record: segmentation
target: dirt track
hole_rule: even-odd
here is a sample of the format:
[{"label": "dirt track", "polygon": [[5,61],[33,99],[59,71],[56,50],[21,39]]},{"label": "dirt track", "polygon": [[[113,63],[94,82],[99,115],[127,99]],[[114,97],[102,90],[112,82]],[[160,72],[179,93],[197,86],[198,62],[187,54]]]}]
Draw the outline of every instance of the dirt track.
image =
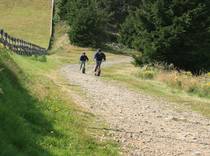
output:
[{"label": "dirt track", "polygon": [[[69,83],[80,86],[82,90],[86,93],[86,98],[75,98],[80,105],[89,111],[104,119],[110,126],[109,133],[113,134],[113,137],[122,144],[124,155],[143,156],[210,156],[210,120],[196,113],[190,112],[181,112],[176,110],[174,105],[164,100],[143,94],[137,93],[119,85],[104,81],[97,77],[93,76],[92,67],[89,70],[89,74],[84,75],[79,72],[79,65],[69,65],[61,69],[61,73],[69,80]],[[125,60],[126,63],[129,60]]]}]

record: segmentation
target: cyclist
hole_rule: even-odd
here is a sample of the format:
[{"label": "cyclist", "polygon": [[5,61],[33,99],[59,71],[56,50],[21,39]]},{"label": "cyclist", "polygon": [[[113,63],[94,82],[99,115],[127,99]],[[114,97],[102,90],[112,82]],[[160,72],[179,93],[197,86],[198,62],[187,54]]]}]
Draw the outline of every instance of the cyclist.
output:
[{"label": "cyclist", "polygon": [[84,51],[80,57],[81,66],[80,64],[80,70],[83,68],[85,68],[86,62],[90,61],[89,60],[89,59],[86,54]]},{"label": "cyclist", "polygon": [[98,49],[96,53],[95,54],[94,58],[96,62],[95,70],[93,71],[97,72],[97,70],[101,68],[102,61],[106,61],[106,55],[100,50],[102,49]]}]

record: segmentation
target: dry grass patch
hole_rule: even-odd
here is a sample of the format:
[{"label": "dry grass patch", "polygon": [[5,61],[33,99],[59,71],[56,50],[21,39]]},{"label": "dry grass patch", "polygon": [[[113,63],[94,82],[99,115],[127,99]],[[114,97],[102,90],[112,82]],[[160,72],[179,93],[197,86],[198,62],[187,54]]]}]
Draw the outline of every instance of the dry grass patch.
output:
[{"label": "dry grass patch", "polygon": [[178,72],[174,70],[175,71],[161,71],[156,75],[155,80],[157,80],[163,82],[164,82],[171,87],[173,87],[184,91],[190,93],[195,94],[201,97],[205,97],[210,98],[210,84],[209,86],[210,81],[210,77],[206,74],[198,76],[193,76],[190,72],[186,72],[182,71],[183,72]]}]

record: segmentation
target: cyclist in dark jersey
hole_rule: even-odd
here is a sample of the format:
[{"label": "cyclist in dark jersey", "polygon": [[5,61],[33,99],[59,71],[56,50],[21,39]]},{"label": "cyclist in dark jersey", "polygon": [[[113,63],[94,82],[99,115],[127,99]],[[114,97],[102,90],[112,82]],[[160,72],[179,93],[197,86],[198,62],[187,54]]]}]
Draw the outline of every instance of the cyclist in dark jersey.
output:
[{"label": "cyclist in dark jersey", "polygon": [[80,57],[80,63],[81,61],[80,70],[84,67],[85,69],[86,62],[90,60],[89,59],[86,54],[85,51]]},{"label": "cyclist in dark jersey", "polygon": [[106,55],[100,50],[102,49],[98,49],[96,53],[95,54],[94,58],[96,62],[95,71],[96,72],[99,67],[99,70],[103,61],[106,61]]}]

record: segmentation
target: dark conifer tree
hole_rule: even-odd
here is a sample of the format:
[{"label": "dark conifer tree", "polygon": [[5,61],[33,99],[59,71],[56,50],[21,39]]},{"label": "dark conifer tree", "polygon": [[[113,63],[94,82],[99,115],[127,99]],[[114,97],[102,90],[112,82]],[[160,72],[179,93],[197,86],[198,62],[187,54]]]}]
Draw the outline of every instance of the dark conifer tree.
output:
[{"label": "dark conifer tree", "polygon": [[96,0],[67,0],[66,4],[65,5],[66,11],[65,15],[68,22],[70,26],[69,35],[70,41],[74,44],[82,46],[99,46],[106,40],[107,34],[106,36],[107,25],[109,17],[106,11],[102,8],[101,8]]},{"label": "dark conifer tree", "polygon": [[184,0],[186,1],[179,0],[145,0],[140,8],[133,13],[132,11],[122,26],[121,35],[120,39],[122,43],[126,44],[143,52],[143,57],[136,58],[138,62],[146,63],[149,62],[160,61],[175,64],[177,67],[195,72],[204,69],[208,69],[209,71],[210,65],[210,0]]}]

